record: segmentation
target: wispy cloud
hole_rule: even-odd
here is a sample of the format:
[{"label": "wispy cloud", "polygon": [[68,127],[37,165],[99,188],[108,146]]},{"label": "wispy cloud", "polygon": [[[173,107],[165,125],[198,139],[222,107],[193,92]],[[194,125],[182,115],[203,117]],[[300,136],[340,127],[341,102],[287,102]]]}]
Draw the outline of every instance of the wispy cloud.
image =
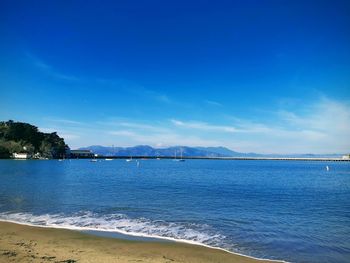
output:
[{"label": "wispy cloud", "polygon": [[60,137],[64,138],[66,143],[72,148],[83,146],[84,140],[92,134],[95,134],[98,129],[92,125],[82,122],[74,120],[57,117],[44,117],[41,122],[42,122],[42,126],[39,125],[39,130],[43,132],[49,133],[56,132]]},{"label": "wispy cloud", "polygon": [[39,127],[39,130],[42,132],[47,133],[51,133],[56,132],[58,135],[66,140],[66,142],[72,142],[72,140],[75,140],[81,137],[78,134],[72,133],[63,129],[57,128],[57,127],[55,128]]},{"label": "wispy cloud", "polygon": [[170,129],[166,127],[164,122],[151,122],[153,123],[145,122],[141,122],[136,120],[125,118],[119,117],[121,118],[115,118],[111,120],[103,121],[99,121],[95,123],[98,125],[102,125],[102,126],[107,128],[108,129],[130,129],[138,131],[158,133],[171,131]]},{"label": "wispy cloud", "polygon": [[45,118],[45,120],[52,122],[63,124],[78,125],[82,125],[85,124],[79,121],[67,119],[55,118]]},{"label": "wispy cloud", "polygon": [[161,93],[158,92],[153,90],[143,88],[139,90],[141,90],[148,96],[154,99],[164,103],[170,103],[172,102],[168,95]]},{"label": "wispy cloud", "polygon": [[126,79],[122,79],[112,78],[111,79],[105,78],[97,78],[95,81],[100,84],[115,88],[117,88],[133,95],[139,97],[150,99],[159,102],[169,104],[174,102],[167,94],[151,89],[143,87],[143,86],[132,81]]},{"label": "wispy cloud", "polygon": [[120,130],[116,131],[113,131],[107,132],[112,135],[122,136],[131,137],[135,139],[136,136],[140,136],[138,135],[134,132],[127,130]]},{"label": "wispy cloud", "polygon": [[290,111],[285,111],[281,110],[278,113],[281,118],[292,126],[296,126],[311,127],[314,129],[321,131],[334,132],[342,133],[343,132],[350,132],[350,103],[341,102],[332,100],[324,97],[317,104],[311,105],[306,114],[302,116]]},{"label": "wispy cloud", "polygon": [[282,122],[284,122],[288,130],[295,134],[295,136],[300,135],[300,140],[311,147],[318,150],[323,149],[323,151],[345,152],[350,150],[350,140],[348,139],[350,132],[350,103],[333,100],[323,97],[320,101],[307,107],[306,111],[302,114],[289,111],[279,111],[278,114]]},{"label": "wispy cloud", "polygon": [[124,137],[123,140],[128,142],[127,145],[124,144],[123,146],[131,146],[137,144],[147,144],[152,146],[163,147],[178,145],[197,146],[201,145],[214,146],[219,145],[219,141],[213,140],[204,139],[200,137],[192,135],[187,135],[185,136],[174,131],[172,132],[166,132],[146,134],[146,133],[127,130],[118,130],[116,131],[109,131],[108,134],[116,136],[120,139],[120,137]]},{"label": "wispy cloud", "polygon": [[[218,124],[199,121],[185,121],[174,119],[170,121],[176,127],[200,132],[203,135],[210,134],[220,139],[223,144],[237,150],[246,151],[253,151],[283,153],[300,153],[311,152],[318,153],[345,152],[350,150],[350,141],[348,137],[350,133],[350,103],[337,101],[327,98],[324,98],[312,104],[300,107],[298,112],[292,111],[280,110],[272,114],[274,121],[264,122],[258,122],[247,119],[232,118],[232,122],[227,125],[216,125]],[[224,139],[220,134],[227,134]]]},{"label": "wispy cloud", "polygon": [[274,112],[270,112],[260,121],[244,118],[220,119],[220,123],[212,121],[192,120],[181,120],[176,118],[153,121],[136,120],[131,118],[112,118],[86,123],[72,119],[58,118],[47,118],[46,122],[50,124],[51,131],[47,127],[46,131],[51,132],[56,131],[74,146],[84,146],[94,144],[128,146],[139,144],[148,144],[154,146],[188,145],[193,146],[215,146],[222,145],[241,152],[282,153],[344,153],[350,150],[350,143],[348,139],[350,132],[350,102],[332,100],[328,98],[323,98],[313,103],[296,107],[294,111],[280,108]]},{"label": "wispy cloud", "polygon": [[214,106],[221,107],[224,105],[216,101],[210,100],[205,100],[204,102],[209,105]]},{"label": "wispy cloud", "polygon": [[30,63],[43,72],[47,75],[57,79],[69,81],[79,81],[79,78],[75,76],[67,74],[65,74],[56,70],[55,68],[37,57],[32,54],[28,52],[24,54],[26,55],[26,57],[30,62]]},{"label": "wispy cloud", "polygon": [[241,133],[270,133],[273,129],[265,124],[259,123],[255,123],[248,121],[241,120],[233,125],[234,124],[228,125],[220,125],[199,121],[184,121],[173,119],[171,119],[171,123],[176,126],[182,128],[189,129],[193,129],[202,131],[228,133],[232,134],[232,133],[236,134]]},{"label": "wispy cloud", "polygon": [[186,122],[174,119],[171,120],[171,121],[175,126],[180,127],[208,131],[226,132],[233,133],[238,131],[235,127],[229,126],[225,126],[209,124],[205,122],[195,121]]},{"label": "wispy cloud", "polygon": [[123,122],[119,123],[120,126],[133,128],[140,129],[149,129],[147,130],[152,129],[150,130],[154,129],[154,126],[150,125],[137,123],[127,122]]}]

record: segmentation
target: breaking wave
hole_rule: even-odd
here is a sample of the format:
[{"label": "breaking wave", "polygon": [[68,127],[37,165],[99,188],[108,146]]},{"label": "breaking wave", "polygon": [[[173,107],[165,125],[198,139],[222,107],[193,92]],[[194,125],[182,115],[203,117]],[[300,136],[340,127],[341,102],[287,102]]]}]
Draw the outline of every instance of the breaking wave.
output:
[{"label": "breaking wave", "polygon": [[[112,214],[102,215],[90,212],[81,212],[70,215],[58,214],[49,214],[37,215],[30,213],[14,213],[6,212],[0,214],[0,221],[5,221],[33,226],[57,228],[76,230],[85,231],[83,230],[101,231],[141,237],[163,239],[205,246],[223,250],[235,254],[242,255],[234,251],[234,245],[226,240],[225,236],[216,232],[209,226],[205,224],[167,222],[162,220],[151,220],[144,218],[130,218],[123,214]],[[268,260],[273,262],[276,260]],[[259,258],[252,257],[258,260]]]},{"label": "breaking wave", "polygon": [[214,232],[208,225],[203,224],[166,222],[161,220],[151,220],[144,218],[130,218],[123,214],[115,214],[101,215],[90,212],[80,212],[71,215],[57,214],[49,214],[37,215],[30,213],[0,213],[0,220],[14,222],[18,223],[44,227],[62,228],[76,230],[91,230],[111,232],[115,232],[128,235],[157,238],[161,238],[178,241],[189,241],[193,243],[203,244],[216,247],[224,245],[225,236]]}]

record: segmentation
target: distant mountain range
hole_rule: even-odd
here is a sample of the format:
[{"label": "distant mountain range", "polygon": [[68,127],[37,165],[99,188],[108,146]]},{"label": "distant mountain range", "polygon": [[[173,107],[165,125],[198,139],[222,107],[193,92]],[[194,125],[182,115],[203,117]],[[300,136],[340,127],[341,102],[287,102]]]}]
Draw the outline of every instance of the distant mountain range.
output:
[{"label": "distant mountain range", "polygon": [[165,148],[154,148],[150,146],[146,145],[140,145],[132,147],[108,147],[96,145],[92,146],[80,148],[80,150],[90,150],[96,154],[106,156],[158,156],[162,157],[167,156],[175,156],[175,152],[179,158],[181,154],[185,157],[193,156],[204,157],[214,157],[237,156],[242,154],[235,152],[223,147],[197,147],[177,146]]},{"label": "distant mountain range", "polygon": [[311,157],[341,157],[342,154],[292,154],[285,155],[279,154],[269,154],[247,153],[243,153],[234,151],[222,146],[216,147],[196,147],[180,146],[176,146],[165,148],[154,148],[150,146],[146,145],[140,145],[132,147],[109,147],[97,145],[79,148],[79,150],[90,150],[96,154],[104,156],[149,156],[172,157],[176,154],[179,158],[182,152],[182,157]]}]

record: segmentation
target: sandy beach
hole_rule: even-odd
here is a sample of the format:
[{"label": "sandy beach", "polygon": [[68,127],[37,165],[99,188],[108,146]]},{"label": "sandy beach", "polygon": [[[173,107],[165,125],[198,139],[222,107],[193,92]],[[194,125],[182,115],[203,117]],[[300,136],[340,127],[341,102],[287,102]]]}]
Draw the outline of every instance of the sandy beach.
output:
[{"label": "sandy beach", "polygon": [[207,262],[235,262],[239,263],[264,262],[271,262],[232,254],[221,250],[208,248],[201,246],[180,243],[144,242],[123,240],[112,238],[99,237],[92,235],[70,230],[47,228],[35,227],[5,222],[0,222],[0,262],[64,262],[68,263],[79,262],[153,262],[157,263],[184,262],[204,263]]}]

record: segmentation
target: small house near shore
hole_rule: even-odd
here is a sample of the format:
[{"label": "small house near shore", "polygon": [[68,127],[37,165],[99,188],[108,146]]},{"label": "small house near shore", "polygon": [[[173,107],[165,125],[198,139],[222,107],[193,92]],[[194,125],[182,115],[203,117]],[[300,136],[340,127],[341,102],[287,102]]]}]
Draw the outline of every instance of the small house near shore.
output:
[{"label": "small house near shore", "polygon": [[13,153],[13,158],[18,159],[27,159],[31,158],[31,155],[28,153]]}]

